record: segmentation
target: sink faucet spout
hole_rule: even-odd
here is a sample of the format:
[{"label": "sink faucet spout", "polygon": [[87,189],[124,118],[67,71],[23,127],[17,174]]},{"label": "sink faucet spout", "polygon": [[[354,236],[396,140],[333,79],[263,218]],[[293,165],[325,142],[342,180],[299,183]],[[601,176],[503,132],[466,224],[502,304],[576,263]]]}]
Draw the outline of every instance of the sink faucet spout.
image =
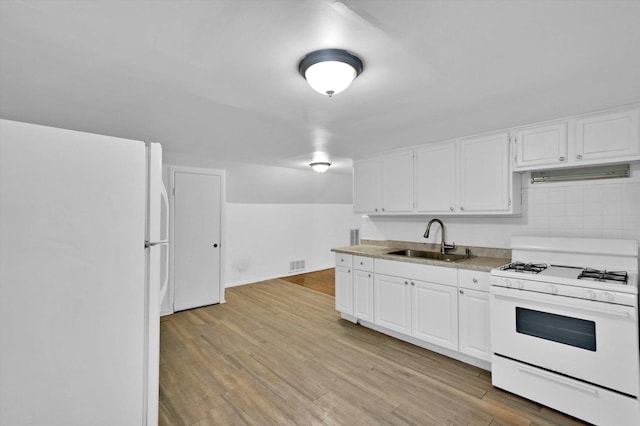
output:
[{"label": "sink faucet spout", "polygon": [[445,227],[442,221],[436,218],[434,218],[428,222],[426,230],[424,234],[424,238],[428,238],[429,236],[431,226],[435,222],[439,224],[441,228],[441,234],[440,253],[445,254],[447,250],[452,250],[456,248],[455,243],[450,245],[445,243]]}]

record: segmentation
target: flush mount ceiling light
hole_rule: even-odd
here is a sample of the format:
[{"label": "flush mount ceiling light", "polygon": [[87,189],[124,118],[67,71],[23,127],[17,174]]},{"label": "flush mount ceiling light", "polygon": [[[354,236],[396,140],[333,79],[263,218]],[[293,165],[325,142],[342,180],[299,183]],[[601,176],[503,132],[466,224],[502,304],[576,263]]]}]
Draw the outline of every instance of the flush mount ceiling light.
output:
[{"label": "flush mount ceiling light", "polygon": [[319,173],[323,173],[327,171],[331,164],[332,163],[326,162],[314,162],[309,164],[313,169],[315,171]]},{"label": "flush mount ceiling light", "polygon": [[363,64],[360,58],[353,54],[345,50],[339,49],[321,49],[308,54],[299,62],[299,71],[313,89],[322,94],[330,97],[345,90],[351,83],[363,70]]}]

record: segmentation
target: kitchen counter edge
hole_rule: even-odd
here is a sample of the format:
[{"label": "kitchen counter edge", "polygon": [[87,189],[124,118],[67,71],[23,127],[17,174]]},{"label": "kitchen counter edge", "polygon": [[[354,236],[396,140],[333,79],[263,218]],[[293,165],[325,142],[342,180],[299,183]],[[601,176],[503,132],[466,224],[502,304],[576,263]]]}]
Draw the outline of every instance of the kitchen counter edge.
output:
[{"label": "kitchen counter edge", "polygon": [[506,264],[510,262],[510,258],[501,258],[474,256],[473,255],[467,259],[453,262],[449,262],[431,259],[419,258],[410,258],[387,254],[390,252],[398,250],[398,247],[375,245],[360,244],[355,246],[339,247],[330,250],[336,253],[341,253],[402,262],[438,266],[487,272],[495,268]]}]

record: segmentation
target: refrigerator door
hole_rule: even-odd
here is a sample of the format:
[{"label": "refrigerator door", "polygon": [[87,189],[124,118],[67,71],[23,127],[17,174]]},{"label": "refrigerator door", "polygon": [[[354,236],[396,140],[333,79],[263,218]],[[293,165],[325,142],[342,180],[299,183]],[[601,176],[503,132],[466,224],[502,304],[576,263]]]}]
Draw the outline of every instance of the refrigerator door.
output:
[{"label": "refrigerator door", "polygon": [[148,266],[147,271],[148,295],[147,316],[148,320],[147,327],[147,338],[146,357],[147,361],[145,399],[146,409],[146,425],[153,426],[158,425],[159,377],[160,329],[160,284],[165,274],[162,264],[167,250],[167,245],[155,245],[147,248],[147,258]]},{"label": "refrigerator door", "polygon": [[144,420],[145,322],[145,252],[143,245],[145,234],[145,145],[141,142],[9,121],[0,119],[0,283],[0,425],[142,425]]},{"label": "refrigerator door", "polygon": [[148,362],[146,376],[146,407],[147,425],[158,425],[159,371],[160,305],[168,284],[168,214],[169,208],[167,194],[162,179],[162,149],[159,143],[148,143],[147,148],[147,224],[146,228],[147,266],[146,280],[148,297],[148,303],[146,307],[148,321],[147,326],[147,335],[146,358]]}]

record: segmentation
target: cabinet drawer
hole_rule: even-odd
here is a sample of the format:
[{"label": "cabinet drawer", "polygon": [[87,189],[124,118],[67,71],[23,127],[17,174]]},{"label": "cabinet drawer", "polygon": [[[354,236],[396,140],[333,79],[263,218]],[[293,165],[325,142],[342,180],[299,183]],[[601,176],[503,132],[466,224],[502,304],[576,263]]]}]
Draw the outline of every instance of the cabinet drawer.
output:
[{"label": "cabinet drawer", "polygon": [[352,262],[353,256],[349,254],[340,253],[336,253],[335,258],[335,262],[336,266],[339,266],[352,267]]},{"label": "cabinet drawer", "polygon": [[490,288],[490,275],[488,272],[484,272],[472,270],[460,269],[458,272],[458,283],[460,288],[463,288],[475,290],[488,292]]},{"label": "cabinet drawer", "polygon": [[374,270],[376,274],[383,274],[428,282],[448,285],[453,286],[457,286],[457,271],[455,268],[443,267],[406,262],[394,261],[382,259],[375,259],[374,264]]},{"label": "cabinet drawer", "polygon": [[369,257],[361,256],[353,256],[353,268],[355,269],[367,271],[373,271],[373,258]]}]

